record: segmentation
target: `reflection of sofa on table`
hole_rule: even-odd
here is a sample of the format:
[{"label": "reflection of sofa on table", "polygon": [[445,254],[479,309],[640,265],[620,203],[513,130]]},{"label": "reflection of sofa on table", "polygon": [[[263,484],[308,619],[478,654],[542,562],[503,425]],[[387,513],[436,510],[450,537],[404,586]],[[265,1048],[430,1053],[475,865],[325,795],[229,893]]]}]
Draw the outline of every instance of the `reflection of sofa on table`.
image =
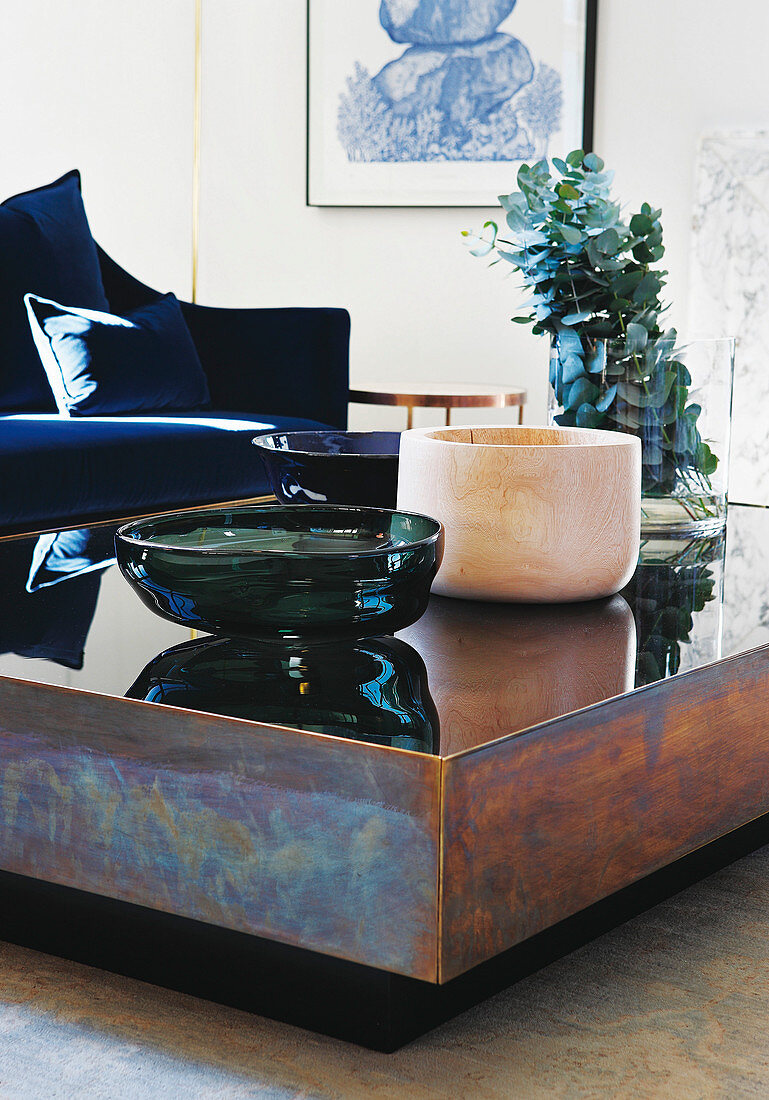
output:
[{"label": "reflection of sofa on table", "polygon": [[[65,417],[58,414],[52,401],[48,408],[0,411],[0,527],[7,529],[72,522],[82,517],[110,516],[250,497],[270,492],[259,457],[249,441],[257,432],[323,426],[346,427],[348,384],[349,316],[345,310],[328,308],[224,309],[180,303],[206,377],[211,397],[211,410],[134,415]],[[132,277],[99,249],[98,254],[105,294],[112,314],[123,314],[162,297]]]}]

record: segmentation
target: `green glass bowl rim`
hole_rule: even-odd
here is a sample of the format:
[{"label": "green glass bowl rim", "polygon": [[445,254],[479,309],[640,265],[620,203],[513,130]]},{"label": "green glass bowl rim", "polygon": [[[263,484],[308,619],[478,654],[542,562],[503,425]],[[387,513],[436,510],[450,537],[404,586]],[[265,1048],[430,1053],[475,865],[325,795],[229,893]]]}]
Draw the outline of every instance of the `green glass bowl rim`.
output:
[{"label": "green glass bowl rim", "polygon": [[[164,513],[150,518],[134,520],[120,527],[115,533],[115,541],[130,547],[142,547],[186,555],[210,555],[231,557],[251,555],[255,558],[266,556],[294,560],[313,560],[346,559],[353,560],[363,557],[388,556],[435,544],[443,535],[443,525],[433,517],[420,513],[396,509],[348,505],[282,505],[277,503],[260,506]],[[349,552],[326,551],[322,553],[300,552],[273,549],[243,548],[212,548],[171,546],[154,540],[131,537],[130,531],[146,524],[153,524],[172,519],[191,520],[242,511],[250,514],[289,513],[326,510],[334,513],[343,512],[359,514],[364,511],[385,516],[402,516],[428,522],[436,528],[431,534],[398,547],[385,547]]]},{"label": "green glass bowl rim", "polygon": [[[262,441],[273,438],[277,436],[316,435],[324,434],[319,430],[309,430],[302,432],[266,432],[252,438],[251,444],[267,452],[271,455],[284,456],[298,455],[325,460],[346,459],[379,461],[387,459],[399,459],[399,452],[379,452],[373,453],[339,452],[307,451],[294,448],[275,449]],[[332,434],[360,437],[381,434],[399,434],[385,431],[379,432],[352,432],[340,430]]]}]

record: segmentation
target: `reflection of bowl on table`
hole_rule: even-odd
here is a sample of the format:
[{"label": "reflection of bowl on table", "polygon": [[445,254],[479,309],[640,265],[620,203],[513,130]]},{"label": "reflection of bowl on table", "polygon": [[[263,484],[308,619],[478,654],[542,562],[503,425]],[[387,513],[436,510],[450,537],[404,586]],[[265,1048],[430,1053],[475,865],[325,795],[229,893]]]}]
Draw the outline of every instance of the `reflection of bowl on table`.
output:
[{"label": "reflection of bowl on table", "polygon": [[438,752],[439,726],[422,659],[407,643],[391,637],[379,637],[348,644],[316,645],[300,651],[253,642],[207,637],[178,645],[158,655],[147,666],[126,694],[131,698],[283,726],[419,752]]},{"label": "reflection of bowl on table", "polygon": [[636,655],[636,632],[632,610],[618,594],[607,600],[551,606],[517,606],[433,598],[424,617],[398,635],[418,651],[426,666],[432,696],[441,720],[441,752],[448,755],[496,739],[632,690]]},{"label": "reflection of bowl on table", "polygon": [[536,428],[509,426],[417,429],[402,434],[398,492],[398,506],[435,516],[445,525],[446,543],[443,563],[432,589],[439,594],[470,599],[530,602],[557,602],[595,599],[616,593],[631,579],[637,561],[640,535],[641,440],[622,433],[573,428]]},{"label": "reflection of bowl on table", "polygon": [[331,506],[266,506],[172,514],[126,524],[116,534],[116,555],[123,574],[147,607],[167,619],[213,633],[291,643],[322,641],[390,633],[415,621],[426,607],[431,583],[439,564],[443,537],[440,525],[429,517],[380,509]]},{"label": "reflection of bowl on table", "polygon": [[347,432],[331,430],[265,434],[255,437],[253,443],[258,448],[274,494],[283,504],[307,504],[324,503],[395,508],[400,432]]}]

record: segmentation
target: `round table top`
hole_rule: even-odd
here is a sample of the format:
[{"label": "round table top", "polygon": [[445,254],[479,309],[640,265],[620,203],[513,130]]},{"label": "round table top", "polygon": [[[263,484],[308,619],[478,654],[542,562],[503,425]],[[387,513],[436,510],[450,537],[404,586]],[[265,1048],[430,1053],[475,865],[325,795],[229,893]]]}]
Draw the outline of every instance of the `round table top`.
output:
[{"label": "round table top", "polygon": [[415,384],[403,383],[370,383],[364,388],[351,388],[349,394],[350,401],[369,404],[443,407],[500,407],[525,404],[526,398],[526,389],[501,385],[465,383],[428,383]]}]

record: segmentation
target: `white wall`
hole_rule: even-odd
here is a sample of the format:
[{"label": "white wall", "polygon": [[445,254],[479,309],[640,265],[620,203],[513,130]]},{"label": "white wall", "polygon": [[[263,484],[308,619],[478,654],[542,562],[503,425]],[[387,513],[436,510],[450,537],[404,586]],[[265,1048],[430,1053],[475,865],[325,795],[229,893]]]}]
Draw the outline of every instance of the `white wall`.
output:
[{"label": "white wall", "polygon": [[[381,378],[483,379],[529,386],[529,422],[542,419],[546,389],[544,348],[522,328],[508,323],[519,299],[513,279],[466,254],[459,229],[481,223],[493,209],[321,209],[305,207],[305,0],[203,0],[203,96],[199,300],[213,304],[335,304],[348,306],[353,318],[352,375],[360,383]],[[194,0],[4,0],[0,58],[0,193],[43,182],[77,163],[84,171],[86,202],[94,234],[122,263],[146,281],[186,296],[190,287]],[[596,148],[617,171],[617,191],[631,206],[647,200],[663,207],[674,319],[685,325],[695,146],[703,129],[766,125],[769,100],[769,5],[760,0],[688,0],[600,0]],[[358,409],[355,422],[382,424],[399,413]]]},{"label": "white wall", "polygon": [[599,0],[599,21],[596,148],[616,171],[616,192],[633,207],[646,200],[662,208],[666,247],[665,266],[669,271],[670,320],[686,326],[690,251],[696,152],[701,134],[716,129],[752,129],[769,127],[769,4],[764,0],[732,0],[727,6],[717,0],[646,0],[640,5],[621,0]]},{"label": "white wall", "polygon": [[194,22],[191,0],[4,0],[0,7],[0,198],[49,182],[75,166],[81,169],[86,207],[93,234],[101,245],[139,278],[188,297],[191,284],[191,205],[194,59]]}]

